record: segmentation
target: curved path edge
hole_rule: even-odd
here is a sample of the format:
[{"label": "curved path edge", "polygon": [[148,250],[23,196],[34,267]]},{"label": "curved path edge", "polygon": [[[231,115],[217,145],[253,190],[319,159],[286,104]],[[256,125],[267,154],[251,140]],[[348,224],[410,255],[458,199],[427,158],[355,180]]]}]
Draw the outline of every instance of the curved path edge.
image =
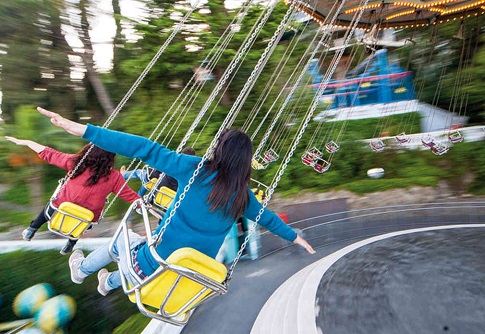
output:
[{"label": "curved path edge", "polygon": [[[445,229],[464,228],[484,228],[485,224],[459,224],[455,225],[445,225],[421,228],[417,228],[397,231],[379,235],[356,242],[333,253],[310,265],[313,269],[310,275],[306,278],[305,283],[302,287],[298,300],[288,302],[297,304],[298,320],[298,333],[313,334],[321,334],[317,329],[316,318],[315,303],[317,291],[321,279],[325,273],[334,263],[347,254],[363,246],[382,240],[406,234]],[[258,315],[254,326],[251,331],[251,334],[260,333],[257,325],[263,318],[267,321],[272,315],[264,313],[275,311],[270,307],[265,305],[262,310]],[[286,285],[291,283],[291,277],[281,285],[273,294],[277,294],[279,290],[286,290]],[[284,332],[284,328],[281,328],[280,334]],[[271,297],[268,301],[270,303]]]}]

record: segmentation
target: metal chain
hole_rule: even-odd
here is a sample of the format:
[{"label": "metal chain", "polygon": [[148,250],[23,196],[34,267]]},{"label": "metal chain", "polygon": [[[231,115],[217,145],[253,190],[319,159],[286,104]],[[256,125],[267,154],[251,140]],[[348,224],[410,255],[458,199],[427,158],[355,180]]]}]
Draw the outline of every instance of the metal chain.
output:
[{"label": "metal chain", "polygon": [[[192,176],[185,187],[178,200],[174,206],[154,241],[155,243],[159,243],[162,239],[163,234],[174,216],[176,211],[180,206],[181,201],[185,198],[186,194],[189,190],[195,179],[202,169],[205,163],[211,156],[220,136],[226,125],[230,120],[234,112],[234,108],[231,108],[206,152],[202,158]],[[268,53],[276,39],[280,31],[286,23],[289,17],[289,13],[293,10],[294,5],[293,2],[274,34],[272,38],[265,49],[253,71],[248,79],[245,86],[249,87],[259,69],[259,67]],[[263,22],[262,21],[259,25],[257,30],[261,30]],[[256,30],[250,38],[254,39],[256,35]],[[220,89],[223,85],[219,84],[216,88]],[[264,22],[268,19],[269,15],[264,18]],[[226,74],[223,79],[229,77]],[[238,100],[234,103],[238,103]],[[268,13],[272,11],[271,9]],[[215,94],[213,94],[215,98]]]},{"label": "metal chain", "polygon": [[[146,76],[155,64],[171,42],[174,38],[180,31],[183,27],[188,18],[190,17],[199,4],[200,0],[197,0],[191,8],[181,20],[177,24],[169,36],[145,68],[113,111],[105,122],[102,127],[107,129],[109,126],[129,99],[133,94]],[[108,212],[123,189],[128,183],[127,179],[120,189],[109,202],[107,206],[103,210],[99,218],[98,222],[102,220],[107,211]],[[91,149],[84,155],[87,156]]]},{"label": "metal chain", "polygon": [[[362,9],[359,14],[346,40],[345,40],[343,48],[335,55],[334,59],[336,60],[331,68],[330,73],[324,80],[324,82],[318,89],[304,123],[301,126],[296,139],[293,143],[290,150],[286,155],[283,163],[280,167],[274,180],[268,189],[268,193],[256,218],[250,227],[247,235],[235,259],[229,268],[226,280],[226,284],[231,280],[235,267],[237,264],[248,241],[250,236],[254,231],[264,211],[288,165],[290,160],[310,121],[319,102],[319,97],[326,87],[340,60],[352,36],[363,13],[363,9]],[[364,0],[365,4],[361,7],[364,8],[369,0]]]},{"label": "metal chain", "polygon": [[[304,77],[306,73],[309,66],[309,62],[308,62],[293,85],[290,92],[274,118],[272,122],[266,131],[261,141],[255,151],[254,156],[258,156],[261,152],[274,128],[276,125],[279,118],[292,98],[294,93]],[[319,43],[317,43],[317,47],[314,49],[309,58],[310,60],[313,59],[323,43],[322,42],[330,35],[331,29],[330,27],[327,27],[321,37]],[[337,15],[341,10],[346,2],[345,0],[340,3],[338,10],[334,13],[336,13],[332,18],[332,20],[329,24],[329,26],[333,26],[338,16]],[[337,2],[335,2],[334,5],[335,6]]]},{"label": "metal chain", "polygon": [[229,77],[243,57],[246,52],[248,51],[249,47],[252,42],[260,32],[267,21],[270,15],[274,9],[276,2],[274,2],[268,9],[265,15],[251,35],[243,47],[238,53],[236,57],[232,60],[230,64],[209,97],[206,102],[177,148],[177,150],[183,148],[194,131],[196,127],[211,105]]},{"label": "metal chain", "polygon": [[[250,75],[238,96],[236,100],[233,104],[229,113],[234,115],[233,117],[237,115],[235,112],[240,110],[241,101],[245,98],[246,94],[252,87],[255,80],[261,73],[264,67],[268,60],[268,55],[271,55],[274,51],[277,45],[275,42],[277,42],[282,38],[284,31],[288,25],[288,21],[291,15],[294,11],[294,2],[292,2],[289,8],[285,14],[278,27],[261,56]],[[230,124],[234,119],[229,119]]]}]

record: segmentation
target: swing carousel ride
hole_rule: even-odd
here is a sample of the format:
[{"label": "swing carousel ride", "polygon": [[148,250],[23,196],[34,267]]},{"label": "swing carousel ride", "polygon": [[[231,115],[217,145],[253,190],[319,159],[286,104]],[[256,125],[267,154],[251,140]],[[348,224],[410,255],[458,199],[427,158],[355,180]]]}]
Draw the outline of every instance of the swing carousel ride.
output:
[{"label": "swing carousel ride", "polygon": [[[483,14],[485,10],[484,2],[480,0],[476,1],[472,0],[405,1],[376,0],[368,1],[349,0],[345,1],[345,5],[338,14],[338,18],[336,24],[345,27],[351,26],[356,13],[361,12],[361,17],[357,23],[357,27],[363,29],[369,29],[374,25],[378,25],[379,29],[424,27],[447,22],[459,19],[464,19]],[[324,23],[328,17],[332,15],[332,1],[316,1],[301,2],[299,10],[309,15],[320,23]]]},{"label": "swing carousel ride", "polygon": [[[200,77],[214,78],[203,74],[212,73],[230,42],[238,32],[254,2],[250,1],[243,3],[226,29],[191,78],[147,137],[179,152],[187,145],[195,147],[202,133],[212,133],[216,122],[218,129],[189,183],[174,201],[175,194],[166,194],[165,200],[152,202],[152,198],[163,197],[156,184],[163,179],[147,180],[149,194],[131,205],[121,223],[114,238],[124,238],[127,243],[130,217],[134,212],[141,213],[152,253],[158,243],[162,241],[164,232],[203,165],[210,157],[220,135],[226,127],[237,126],[250,135],[255,146],[252,168],[273,181],[266,185],[254,179],[251,186],[260,196],[263,209],[251,225],[241,246],[228,269],[217,261],[193,250],[183,252],[168,259],[157,258],[161,269],[132,287],[129,282],[123,281],[123,289],[144,315],[175,325],[185,325],[194,309],[205,300],[226,293],[235,268],[261,216],[304,136],[305,146],[297,161],[313,169],[318,175],[327,172],[340,151],[346,128],[355,111],[354,106],[367,104],[361,97],[386,86],[393,88],[378,116],[385,123],[385,116],[397,112],[396,101],[403,102],[407,110],[415,110],[421,87],[413,88],[408,70],[382,64],[383,51],[377,49],[379,33],[384,30],[434,26],[454,20],[464,21],[485,12],[485,0],[395,1],[344,0],[340,1],[287,1],[287,10],[249,74],[237,72],[263,29],[271,29],[265,26],[277,3],[272,2],[263,7],[250,32],[222,74],[217,79],[208,97],[204,95],[203,106],[194,114],[189,112],[208,81]],[[427,134],[414,134],[421,146],[438,155],[445,154],[451,145],[464,140],[459,128],[452,129],[456,115],[464,117],[464,109],[455,109],[463,104],[458,100],[453,102],[450,115],[445,117],[444,124],[438,132]],[[165,42],[104,124],[108,127],[155,64],[176,34],[180,33],[186,21],[199,7],[198,0],[178,22]],[[385,150],[392,140],[403,147],[415,141],[407,131],[408,125],[403,115],[403,122],[394,134],[381,134],[379,129],[387,127],[382,123],[377,126],[374,138],[366,141],[375,152]],[[236,76],[245,78],[245,83],[222,121],[214,116],[224,93]],[[344,71],[353,75],[338,81],[334,77],[344,53],[356,54],[357,48],[367,48],[367,59],[360,61],[360,70],[352,72],[348,61]],[[326,122],[325,114],[332,110],[321,106],[329,94],[345,97],[348,109],[340,122]],[[286,47],[282,52],[274,53],[298,13],[304,13],[310,18],[302,23],[298,32],[285,42]],[[271,57],[278,60],[258,96],[250,95],[255,84]],[[158,235],[152,235],[150,216],[155,211],[162,215],[172,206]],[[338,48],[329,50],[337,32],[341,42]],[[142,161],[132,160],[127,170],[140,168]],[[288,71],[288,62],[297,55],[299,62]],[[315,127],[306,133],[317,114],[322,114]],[[321,29],[310,29],[311,21],[317,21]],[[111,207],[117,196],[113,196],[102,215]],[[464,58],[460,65],[464,67],[471,63],[469,58]],[[358,31],[366,33],[355,43]],[[317,83],[309,73],[319,73]],[[189,129],[181,136],[175,136],[181,129]],[[465,82],[468,78],[458,77],[458,84]],[[183,137],[178,143],[173,138]],[[160,206],[153,211],[152,204]],[[399,93],[406,92],[404,99]]]}]

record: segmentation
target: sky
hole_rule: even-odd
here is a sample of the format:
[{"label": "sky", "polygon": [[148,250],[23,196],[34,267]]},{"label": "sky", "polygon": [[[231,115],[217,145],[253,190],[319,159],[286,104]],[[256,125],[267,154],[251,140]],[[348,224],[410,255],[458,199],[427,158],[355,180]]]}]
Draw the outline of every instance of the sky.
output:
[{"label": "sky", "polygon": [[[91,36],[94,52],[94,59],[96,67],[99,71],[109,71],[112,66],[113,52],[112,41],[115,35],[116,29],[112,7],[111,0],[98,0],[91,9],[93,13],[96,13],[95,17],[90,23],[92,29]],[[121,14],[126,17],[135,21],[140,22],[144,21],[146,6],[142,1],[132,0],[120,0]],[[129,41],[134,41],[141,37],[136,35],[134,30],[129,25],[125,24],[123,32]],[[238,8],[241,4],[241,0],[227,0],[225,3],[226,8],[231,9]],[[82,47],[82,43],[77,38],[73,37],[69,43],[78,47]],[[208,2],[205,0],[191,0],[192,6],[200,1],[199,5]],[[70,30],[70,27],[65,28]]]},{"label": "sky", "polygon": [[[89,11],[95,15],[90,21],[91,30],[90,35],[93,44],[95,65],[98,70],[102,72],[108,71],[112,68],[113,50],[112,42],[116,32],[116,27],[113,15],[111,0],[100,0],[92,3]],[[142,22],[145,18],[145,5],[142,1],[132,0],[120,0],[121,15],[137,22]],[[66,39],[71,46],[75,49],[82,49],[83,45],[79,39],[74,29],[68,25],[64,25],[63,29],[66,35]],[[124,28],[122,33],[131,41],[135,41],[140,37],[135,34],[135,32],[130,25],[125,22],[123,24]],[[72,23],[78,21],[78,13],[74,10],[70,10],[68,14]],[[82,78],[83,73],[73,68],[72,78],[77,79]],[[71,61],[75,62],[75,57],[71,57]]]},{"label": "sky", "polygon": [[[116,26],[114,21],[112,4],[111,0],[99,0],[91,2],[90,13],[95,13],[90,20],[90,26],[91,30],[90,35],[93,44],[95,67],[98,71],[103,72],[110,71],[112,67],[113,51],[113,47],[112,42],[116,32]],[[141,22],[145,21],[146,11],[146,6],[144,1],[136,0],[120,0],[121,15],[136,22]],[[83,45],[72,25],[67,24],[62,26],[67,41],[71,46],[75,50],[83,51]],[[71,77],[74,81],[83,79],[85,70],[82,66],[76,66],[76,63],[81,63],[79,57],[75,56],[69,56],[72,64],[71,69]],[[66,6],[72,5],[66,14],[71,22],[79,24],[80,13],[74,6],[79,0],[65,0]],[[126,21],[122,23],[123,29],[122,33],[126,36],[127,40],[134,42],[142,36],[137,35],[131,25]],[[225,4],[226,8],[230,9],[239,8],[243,0],[226,0]],[[199,6],[208,1],[206,0],[190,0],[192,5],[200,1]],[[2,100],[2,93],[0,90],[0,115],[2,114],[1,106]],[[0,117],[0,124],[2,121]]]}]

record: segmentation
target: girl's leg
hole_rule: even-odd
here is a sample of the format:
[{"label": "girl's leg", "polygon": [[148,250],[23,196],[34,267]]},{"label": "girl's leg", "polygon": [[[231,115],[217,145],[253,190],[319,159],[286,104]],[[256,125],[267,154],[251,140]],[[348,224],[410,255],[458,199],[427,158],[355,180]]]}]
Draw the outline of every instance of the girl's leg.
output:
[{"label": "girl's leg", "polygon": [[84,278],[96,272],[107,265],[112,262],[112,260],[109,254],[109,243],[106,243],[90,253],[87,257],[83,259],[79,266],[79,276]]},{"label": "girl's leg", "polygon": [[49,218],[47,214],[52,215],[52,214],[54,211],[48,204],[35,219],[30,223],[30,227],[34,229],[37,229],[41,227],[44,223],[48,221]]},{"label": "girl's leg", "polygon": [[[129,247],[128,254],[124,242],[124,238],[118,238],[113,250],[116,255],[117,253],[119,260],[119,264],[123,273],[125,273],[126,278],[133,284],[136,284],[136,280],[132,278],[129,272],[128,268],[132,266],[131,250],[140,245],[145,243],[146,241],[145,237],[143,237],[135,233],[131,230],[128,231],[129,239]],[[107,280],[106,285],[111,289],[121,286],[121,277],[119,271],[111,272]]]},{"label": "girl's leg", "polygon": [[[133,249],[137,246],[146,242],[145,238],[129,230],[129,248],[127,251],[126,249],[123,237],[119,237],[113,247],[113,253],[118,256],[120,266],[122,270],[127,276],[131,283],[136,283],[136,281],[129,275],[128,266],[131,266],[131,249]],[[96,250],[88,255],[81,265],[80,270],[84,273],[89,275],[105,266],[112,261],[108,252],[108,244]],[[111,290],[121,286],[121,279],[119,270],[114,272],[110,273],[106,280],[106,286],[107,290]],[[107,260],[106,255],[109,259],[108,263]]]},{"label": "girl's leg", "polygon": [[24,230],[23,229],[22,235],[23,239],[27,241],[30,241],[34,236],[37,231],[44,223],[48,221],[49,217],[47,213],[51,216],[54,211],[48,204],[45,209],[41,211],[37,217],[30,223],[29,227]]},{"label": "girl's leg", "polygon": [[68,239],[68,240],[65,246],[61,249],[60,254],[65,255],[66,255],[72,252],[73,249],[77,242],[77,239]]}]

